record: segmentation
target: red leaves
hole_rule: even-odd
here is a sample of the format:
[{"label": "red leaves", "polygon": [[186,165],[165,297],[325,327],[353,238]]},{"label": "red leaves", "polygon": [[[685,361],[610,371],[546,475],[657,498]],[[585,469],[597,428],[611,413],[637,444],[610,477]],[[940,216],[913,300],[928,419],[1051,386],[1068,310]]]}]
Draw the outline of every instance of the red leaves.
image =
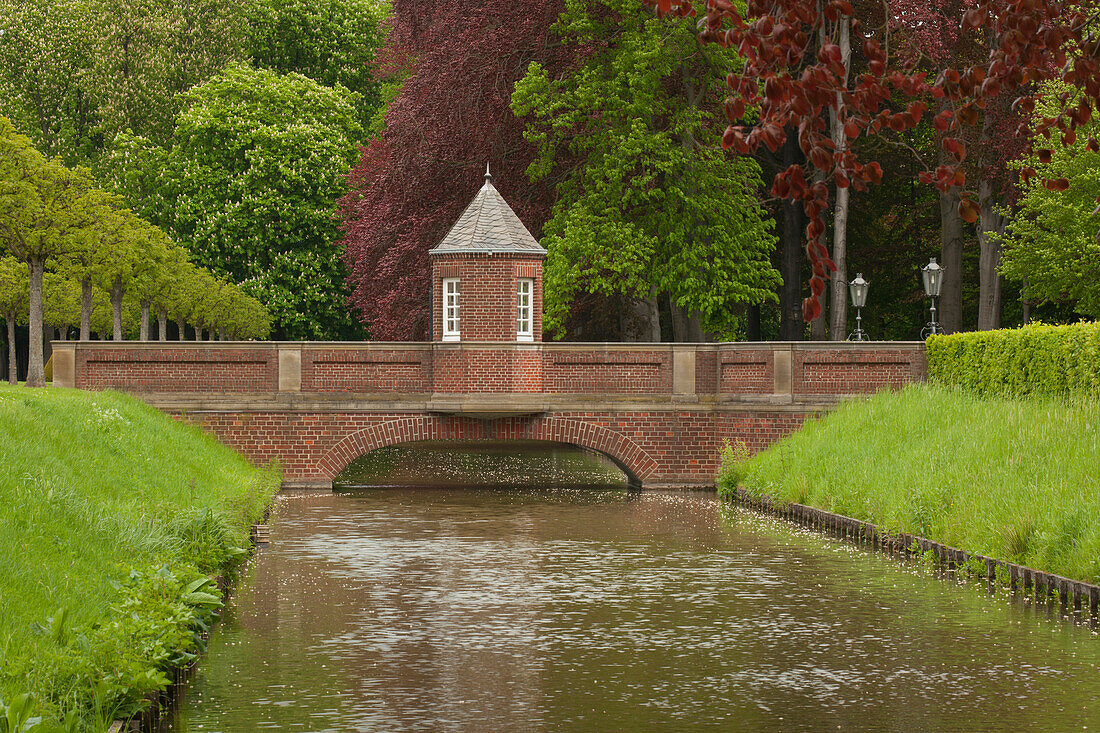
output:
[{"label": "red leaves", "polygon": [[955,156],[960,163],[966,158],[966,147],[963,141],[959,138],[944,138],[942,142],[943,149]]},{"label": "red leaves", "polygon": [[984,8],[972,8],[964,14],[962,25],[964,29],[970,29],[977,30],[982,28],[988,20],[988,14]]},{"label": "red leaves", "polygon": [[1052,149],[1040,149],[1037,153],[1039,159],[1041,163],[1046,164],[1050,164],[1052,159]]},{"label": "red leaves", "polygon": [[1069,189],[1070,184],[1067,178],[1059,178],[1058,179],[1044,180],[1043,184],[1048,190],[1060,192]]},{"label": "red leaves", "polygon": [[971,198],[964,196],[961,200],[958,207],[959,216],[968,223],[973,223],[977,221],[980,214],[980,210],[978,206]]}]

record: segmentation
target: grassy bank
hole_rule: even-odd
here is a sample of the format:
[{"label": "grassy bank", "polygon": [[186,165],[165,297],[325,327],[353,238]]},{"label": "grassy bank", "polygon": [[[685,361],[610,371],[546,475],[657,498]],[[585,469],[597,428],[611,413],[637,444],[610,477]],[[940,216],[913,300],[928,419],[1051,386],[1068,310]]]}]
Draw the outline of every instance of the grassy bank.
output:
[{"label": "grassy bank", "polygon": [[195,655],[218,601],[211,577],[231,566],[247,546],[249,528],[268,503],[278,484],[277,472],[255,470],[243,458],[197,430],[177,422],[135,400],[119,394],[0,386],[0,659],[0,695],[10,708],[28,691],[35,714],[59,721],[67,712],[81,720],[65,729],[97,730],[97,718],[107,719],[131,711],[142,697],[167,683],[165,671]]},{"label": "grassy bank", "polygon": [[821,418],[810,420],[798,433],[748,460],[735,449],[726,452],[719,480],[720,491],[726,492],[739,483],[751,492],[829,510],[981,554],[1089,582],[1100,583],[1100,490],[1096,489],[1100,463],[1100,402],[1051,398],[1018,400],[983,397],[955,388],[916,385],[897,393],[882,393],[870,399],[842,405]]}]

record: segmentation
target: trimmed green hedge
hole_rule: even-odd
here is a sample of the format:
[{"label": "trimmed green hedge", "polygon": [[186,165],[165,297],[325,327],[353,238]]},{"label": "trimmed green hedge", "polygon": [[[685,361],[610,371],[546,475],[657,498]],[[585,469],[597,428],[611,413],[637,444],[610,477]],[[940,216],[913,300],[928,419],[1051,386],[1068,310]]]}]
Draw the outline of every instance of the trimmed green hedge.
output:
[{"label": "trimmed green hedge", "polygon": [[1100,397],[1100,322],[1083,322],[1074,325],[1058,326],[1035,324],[1016,329],[964,333],[929,337],[927,344],[929,379],[935,383],[954,386],[986,395],[1017,397],[1068,395]]}]

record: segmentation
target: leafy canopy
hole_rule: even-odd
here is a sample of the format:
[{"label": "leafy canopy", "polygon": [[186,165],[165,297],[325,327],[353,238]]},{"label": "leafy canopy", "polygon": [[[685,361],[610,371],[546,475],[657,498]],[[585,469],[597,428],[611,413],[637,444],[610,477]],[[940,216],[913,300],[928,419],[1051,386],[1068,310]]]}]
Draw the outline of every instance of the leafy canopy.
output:
[{"label": "leafy canopy", "polygon": [[138,212],[161,224],[175,239],[188,247],[196,264],[241,283],[245,291],[267,304],[277,333],[284,338],[342,338],[356,333],[345,304],[344,275],[336,245],[335,202],[345,191],[344,176],[355,158],[362,129],[359,119],[360,96],[341,87],[328,88],[304,76],[233,64],[183,96],[185,106],[176,121],[172,147],[164,150],[147,139],[124,135],[119,149],[130,172],[117,182],[131,200],[144,201]]},{"label": "leafy canopy", "polygon": [[752,159],[728,156],[719,145],[723,124],[711,97],[739,63],[734,51],[698,45],[692,21],[662,22],[633,0],[572,0],[554,28],[567,42],[587,48],[587,60],[570,74],[553,80],[542,65],[532,62],[525,78],[516,83],[511,105],[516,114],[528,120],[526,138],[537,145],[538,155],[527,171],[532,180],[556,179],[558,199],[541,241],[548,250],[545,298],[547,327],[559,333],[578,291],[639,297],[666,292],[685,310],[701,314],[706,330],[731,338],[737,327],[734,305],[771,300],[780,279],[768,260],[775,243],[771,220],[764,214],[754,193],[761,185],[759,168]]}]

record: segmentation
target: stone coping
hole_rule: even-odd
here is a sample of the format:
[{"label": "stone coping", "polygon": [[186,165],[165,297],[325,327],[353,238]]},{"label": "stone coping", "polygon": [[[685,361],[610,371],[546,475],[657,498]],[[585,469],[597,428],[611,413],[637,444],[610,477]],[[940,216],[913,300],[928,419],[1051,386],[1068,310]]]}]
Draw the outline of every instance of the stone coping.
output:
[{"label": "stone coping", "polygon": [[846,342],[743,342],[687,343],[661,342],[647,343],[603,342],[523,342],[470,341],[448,342],[324,342],[318,341],[296,342],[258,341],[88,341],[66,340],[51,342],[54,350],[74,350],[78,348],[149,350],[162,349],[244,349],[267,350],[286,349],[365,350],[402,350],[415,351],[477,349],[513,349],[519,351],[543,350],[552,351],[633,351],[724,350],[770,351],[781,350],[810,351],[828,350],[843,351],[923,350],[925,341]]},{"label": "stone coping", "polygon": [[169,411],[206,412],[431,412],[489,419],[561,412],[622,412],[799,413],[822,411],[836,405],[866,395],[766,395],[734,396],[728,399],[701,399],[696,395],[550,395],[541,393],[405,394],[381,393],[367,394],[274,392],[261,394],[229,393],[176,393],[130,392],[152,406]]}]

